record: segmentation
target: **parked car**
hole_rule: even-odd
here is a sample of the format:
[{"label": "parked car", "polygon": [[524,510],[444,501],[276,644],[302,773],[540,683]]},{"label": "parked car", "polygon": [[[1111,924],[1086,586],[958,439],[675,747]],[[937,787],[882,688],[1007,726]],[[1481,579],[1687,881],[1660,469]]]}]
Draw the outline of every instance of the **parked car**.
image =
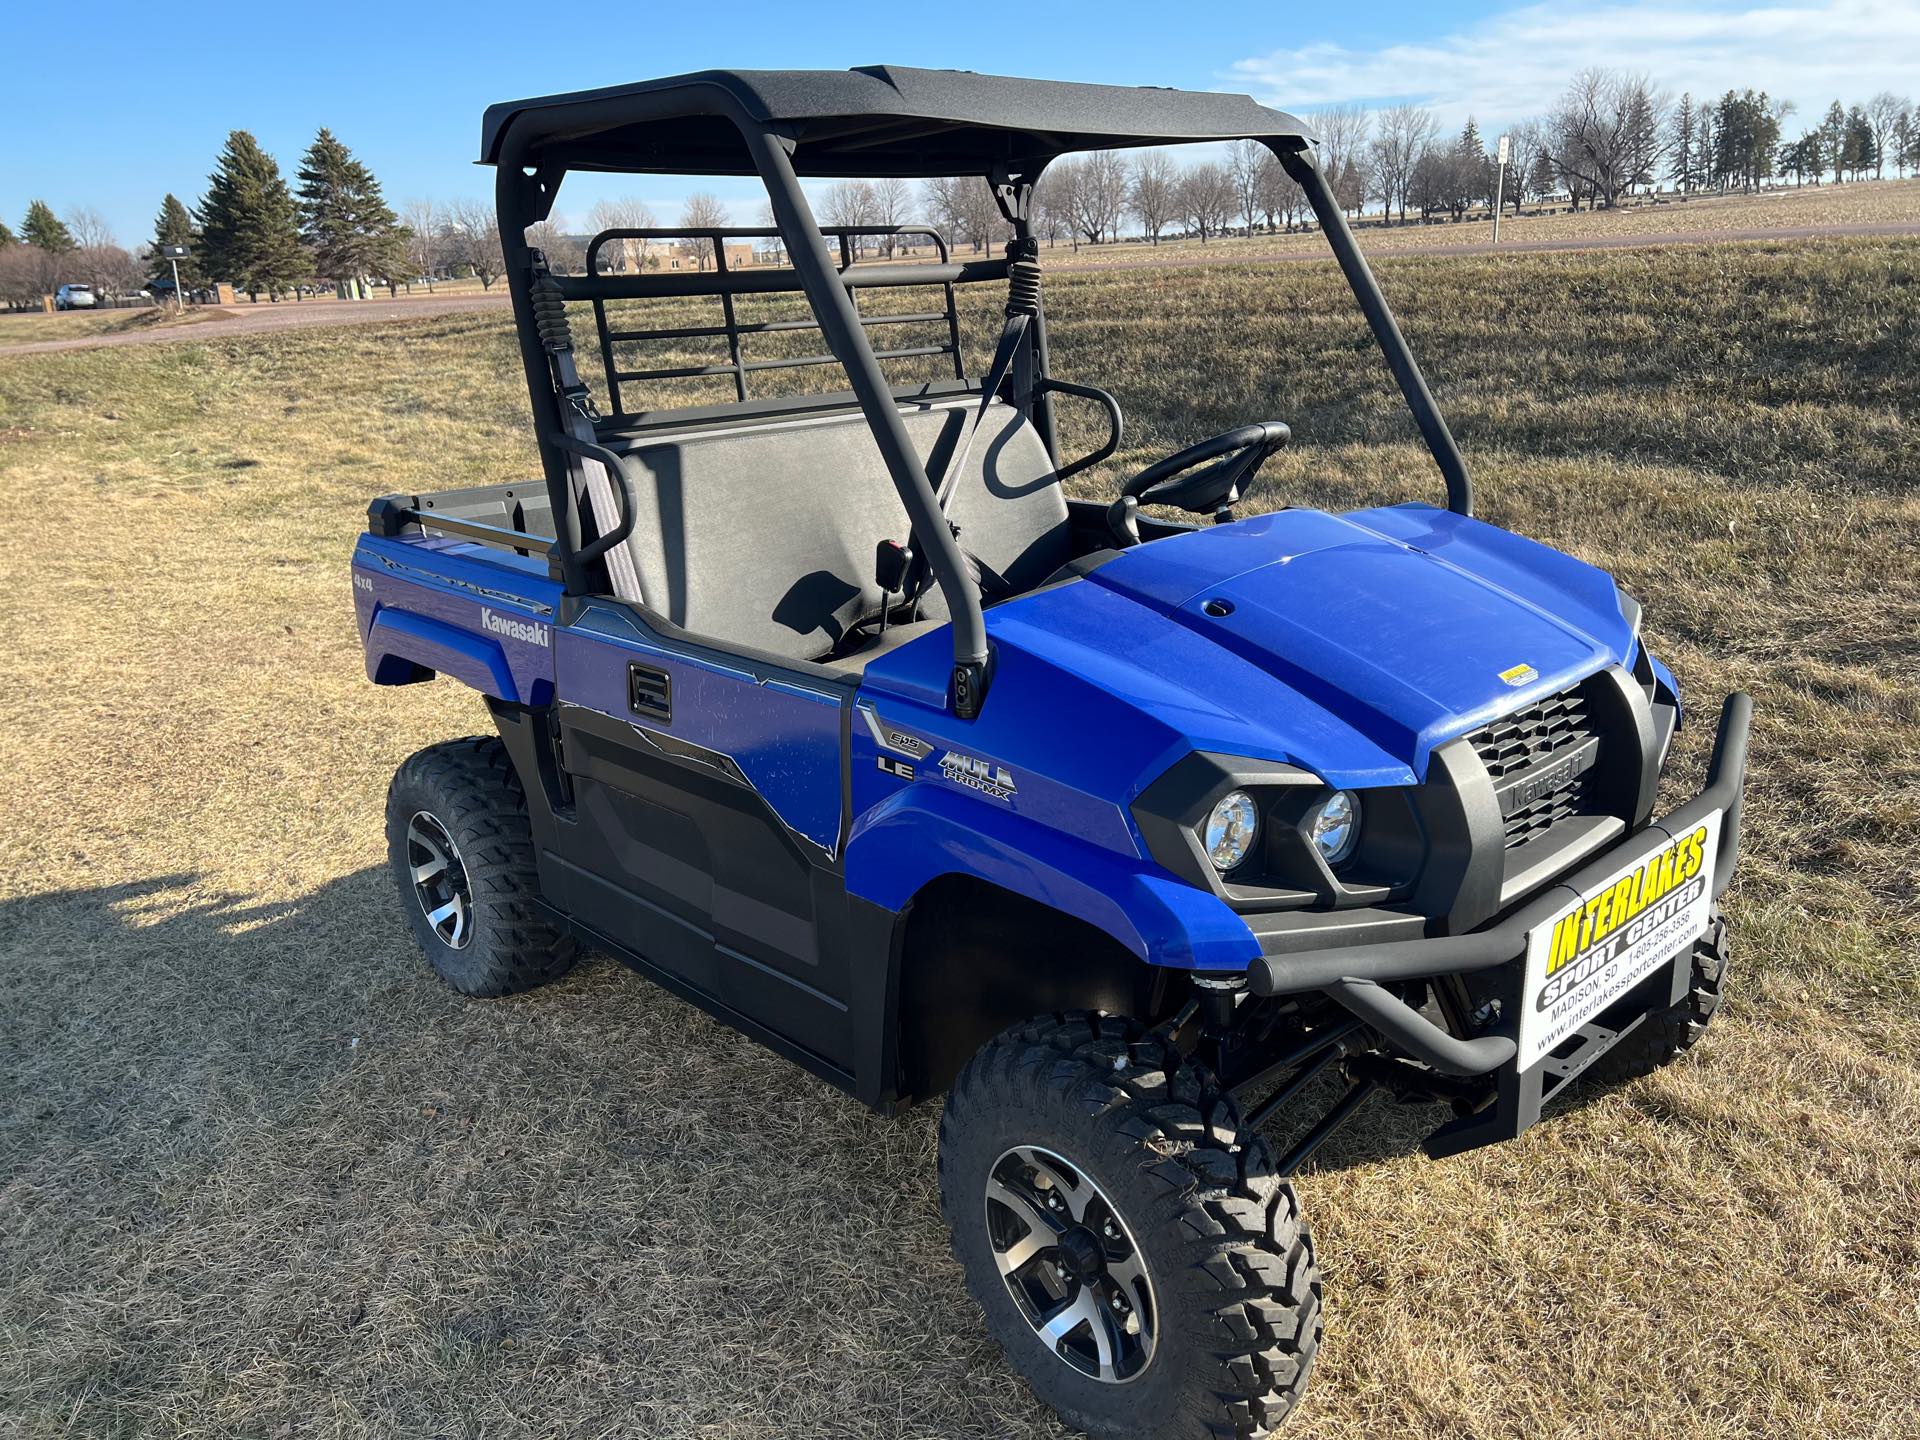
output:
[{"label": "parked car", "polygon": [[67,284],[59,287],[55,297],[56,309],[65,310],[97,307],[98,300],[91,286],[86,284]]}]

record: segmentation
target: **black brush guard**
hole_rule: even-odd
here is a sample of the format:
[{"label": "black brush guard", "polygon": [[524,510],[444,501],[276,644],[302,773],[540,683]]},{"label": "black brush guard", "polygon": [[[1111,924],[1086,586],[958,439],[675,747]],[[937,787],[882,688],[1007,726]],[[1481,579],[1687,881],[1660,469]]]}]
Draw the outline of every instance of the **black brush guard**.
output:
[{"label": "black brush guard", "polygon": [[[1389,984],[1459,975],[1524,964],[1529,933],[1567,905],[1570,897],[1591,887],[1638,856],[1655,852],[1717,809],[1725,812],[1714,873],[1715,898],[1726,890],[1737,862],[1752,707],[1750,696],[1736,692],[1724,701],[1704,788],[1697,796],[1589,861],[1503,919],[1466,935],[1358,945],[1348,948],[1261,956],[1248,967],[1248,987],[1258,996],[1324,993],[1399,1053],[1412,1058],[1444,1078],[1497,1076],[1490,1103],[1439,1128],[1424,1143],[1429,1154],[1440,1156],[1515,1137],[1538,1119],[1542,1105],[1648,1018],[1683,999],[1691,983],[1691,951],[1682,950],[1664,975],[1646,981],[1636,993],[1644,1001],[1629,1018],[1611,1027],[1590,1022],[1557,1052],[1524,1072],[1517,1065],[1516,1007],[1507,1007],[1508,1020],[1490,1032],[1467,1039],[1451,1034],[1384,987]],[[1378,1083],[1363,1078],[1341,1103],[1343,1120]]]}]

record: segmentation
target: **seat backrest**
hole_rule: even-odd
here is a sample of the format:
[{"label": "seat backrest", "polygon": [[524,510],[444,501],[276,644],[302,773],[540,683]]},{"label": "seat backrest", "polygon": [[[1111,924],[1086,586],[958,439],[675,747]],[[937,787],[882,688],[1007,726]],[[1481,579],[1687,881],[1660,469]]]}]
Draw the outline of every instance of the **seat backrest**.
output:
[{"label": "seat backrest", "polygon": [[[627,545],[643,590],[644,603],[688,631],[789,658],[816,659],[827,654],[852,625],[877,613],[882,598],[873,576],[876,541],[906,538],[906,515],[863,415],[852,413],[647,437],[626,448],[636,520]],[[1017,590],[1037,585],[1070,557],[1070,527],[1065,499],[1038,434],[1019,412],[996,400],[987,409],[950,507],[964,546]],[[942,473],[977,402],[961,401],[903,409],[906,429],[933,477]],[[596,525],[610,526],[615,517],[595,515]]]}]

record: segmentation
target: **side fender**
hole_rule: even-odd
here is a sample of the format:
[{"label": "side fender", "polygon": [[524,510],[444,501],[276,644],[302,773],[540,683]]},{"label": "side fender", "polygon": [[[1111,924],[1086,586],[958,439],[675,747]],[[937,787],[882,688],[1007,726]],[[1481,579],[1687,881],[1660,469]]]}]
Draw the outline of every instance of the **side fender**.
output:
[{"label": "side fender", "polygon": [[501,646],[496,640],[416,612],[385,606],[375,611],[365,642],[367,674],[376,683],[405,683],[396,677],[396,662],[408,667],[398,672],[411,680],[415,665],[446,675],[497,699],[516,702],[522,700]]},{"label": "side fender", "polygon": [[909,786],[865,814],[855,826],[844,856],[848,892],[896,914],[933,880],[956,874],[977,878],[1094,925],[1148,963],[1188,969],[1241,971],[1258,955],[1258,946],[1246,924],[1218,898],[1174,877],[1152,863],[1080,841],[1015,814],[992,802],[953,792],[930,781]]}]

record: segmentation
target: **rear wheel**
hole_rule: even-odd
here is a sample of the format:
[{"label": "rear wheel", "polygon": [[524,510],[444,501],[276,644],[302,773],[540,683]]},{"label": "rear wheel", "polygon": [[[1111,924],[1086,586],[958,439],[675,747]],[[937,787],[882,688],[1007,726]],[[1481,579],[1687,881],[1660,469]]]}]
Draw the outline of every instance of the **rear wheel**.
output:
[{"label": "rear wheel", "polygon": [[1274,1174],[1274,1156],[1261,1136],[1242,1132],[1237,1106],[1204,1072],[1166,1042],[1116,1017],[1074,1013],[1039,1018],[1009,1030],[983,1048],[961,1072],[947,1100],[940,1131],[940,1194],[966,1280],[1009,1359],[1062,1418],[1100,1440],[1256,1437],[1269,1433],[1296,1405],[1320,1339],[1320,1280],[1293,1189]]},{"label": "rear wheel", "polygon": [[458,991],[475,996],[500,996],[527,989],[564,974],[576,957],[575,941],[544,918],[535,904],[539,891],[524,793],[505,749],[496,737],[476,737],[441,743],[416,753],[400,766],[390,787],[387,810],[388,857],[411,929],[434,970]]},{"label": "rear wheel", "polygon": [[1649,1017],[1597,1061],[1591,1073],[1602,1084],[1618,1084],[1653,1073],[1699,1041],[1721,1004],[1729,954],[1727,922],[1716,904],[1706,930],[1692,945],[1690,990],[1679,1004]]}]

